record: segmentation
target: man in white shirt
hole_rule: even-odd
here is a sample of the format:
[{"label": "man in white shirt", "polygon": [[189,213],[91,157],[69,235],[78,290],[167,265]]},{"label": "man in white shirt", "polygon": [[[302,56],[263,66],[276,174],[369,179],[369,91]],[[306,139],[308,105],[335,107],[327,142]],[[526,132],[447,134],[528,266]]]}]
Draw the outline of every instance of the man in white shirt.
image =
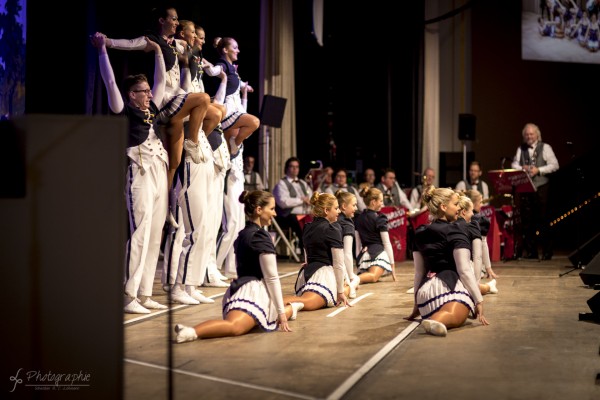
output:
[{"label": "man in white shirt", "polygon": [[527,123],[524,127],[522,133],[523,142],[517,149],[515,156],[511,165],[513,169],[522,170],[528,173],[537,191],[533,193],[521,193],[518,197],[521,213],[523,245],[526,258],[538,259],[538,243],[543,247],[543,259],[550,260],[552,255],[551,231],[548,227],[547,221],[549,216],[547,211],[549,179],[549,175],[559,169],[559,163],[550,145],[542,141],[541,132],[538,126],[532,123]]},{"label": "man in white shirt", "polygon": [[249,155],[244,157],[244,175],[245,181],[244,186],[244,190],[250,191],[259,190],[264,190],[265,188],[260,175],[258,172],[254,171],[255,162],[255,158]]},{"label": "man in white shirt", "polygon": [[300,167],[300,160],[296,157],[290,157],[285,164],[285,176],[277,182],[273,190],[273,194],[275,198],[277,215],[275,218],[277,222],[282,229],[291,228],[298,237],[300,249],[303,249],[302,234],[302,229],[298,219],[298,215],[305,215],[310,213],[311,209],[310,199],[313,193],[307,182],[298,178]]},{"label": "man in white shirt", "polygon": [[411,209],[421,209],[423,205],[421,202],[421,198],[424,190],[425,190],[434,183],[435,179],[435,173],[432,167],[427,167],[423,173],[423,179],[422,184],[419,184],[412,189],[410,197]]},{"label": "man in white shirt", "polygon": [[462,180],[458,182],[455,188],[456,191],[460,191],[469,189],[476,190],[482,194],[485,203],[489,198],[489,189],[488,184],[481,179],[482,172],[480,164],[478,161],[471,161],[469,168],[469,178],[468,182]]},{"label": "man in white shirt", "polygon": [[399,207],[401,206],[411,210],[411,204],[403,190],[400,187],[396,180],[396,175],[394,170],[388,167],[384,172],[381,178],[381,182],[375,186],[382,191],[384,199],[384,206],[395,206]]}]

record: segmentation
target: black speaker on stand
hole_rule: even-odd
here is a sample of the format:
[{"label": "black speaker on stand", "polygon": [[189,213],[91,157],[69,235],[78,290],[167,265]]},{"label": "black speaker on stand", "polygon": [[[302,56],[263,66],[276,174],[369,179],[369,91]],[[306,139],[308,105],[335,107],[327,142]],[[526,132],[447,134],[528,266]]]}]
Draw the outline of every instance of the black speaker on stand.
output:
[{"label": "black speaker on stand", "polygon": [[464,141],[474,141],[476,137],[476,129],[475,131],[476,123],[476,119],[475,115],[471,114],[459,114],[459,119],[458,130],[459,140]]},{"label": "black speaker on stand", "polygon": [[463,175],[462,179],[467,183],[467,154],[466,141],[475,141],[475,129],[476,119],[475,115],[471,114],[459,114],[458,129],[458,134],[459,140],[463,141]]}]

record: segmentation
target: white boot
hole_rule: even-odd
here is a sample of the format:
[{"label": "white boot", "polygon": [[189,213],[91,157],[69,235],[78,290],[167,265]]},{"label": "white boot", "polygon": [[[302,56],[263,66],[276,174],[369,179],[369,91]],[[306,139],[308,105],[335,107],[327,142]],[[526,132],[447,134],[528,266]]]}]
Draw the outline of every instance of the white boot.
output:
[{"label": "white boot", "polygon": [[179,324],[176,324],[174,329],[176,333],[176,339],[177,343],[181,343],[196,340],[198,337],[196,333],[194,328]]},{"label": "white boot", "polygon": [[192,160],[195,164],[199,164],[205,161],[205,158],[203,154],[201,154],[201,148],[198,143],[194,143],[194,142],[188,139],[185,139],[184,142],[184,146],[183,146],[186,152],[192,159]]}]

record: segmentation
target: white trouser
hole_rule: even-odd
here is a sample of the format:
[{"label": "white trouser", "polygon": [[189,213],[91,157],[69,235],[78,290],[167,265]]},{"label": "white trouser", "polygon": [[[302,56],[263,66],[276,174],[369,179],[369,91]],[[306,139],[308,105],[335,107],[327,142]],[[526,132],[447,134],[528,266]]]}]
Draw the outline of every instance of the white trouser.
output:
[{"label": "white trouser", "polygon": [[199,285],[203,284],[209,254],[208,249],[212,246],[209,235],[213,211],[208,201],[213,195],[213,187],[211,183],[214,178],[214,164],[210,156],[211,150],[205,135],[199,135],[199,145],[204,147],[205,153],[210,158],[205,162],[196,165],[186,154],[182,187],[179,197],[178,203],[182,210],[185,233],[180,256],[176,282],[186,285]]},{"label": "white trouser", "polygon": [[[215,168],[215,177],[211,186],[211,195],[209,198],[209,204],[208,206],[211,211],[210,219],[207,224],[210,227],[208,235],[210,238],[211,244],[207,266],[207,271],[208,275],[215,275],[218,271],[216,260],[216,242],[219,229],[221,225],[223,213],[224,189],[225,176],[226,172],[225,169],[220,170],[216,165]],[[224,140],[220,146],[227,146]]]},{"label": "white trouser", "polygon": [[125,294],[133,298],[140,296],[151,296],[160,249],[162,233],[167,213],[168,203],[167,176],[167,164],[158,157],[152,157],[150,165],[144,165],[145,173],[142,174],[137,164],[130,162],[128,169],[125,197],[129,215],[130,235],[126,249],[125,282]]},{"label": "white trouser", "polygon": [[[244,205],[239,202],[239,198],[244,189],[244,182],[243,171],[233,171],[236,166],[234,162],[228,176],[227,183],[227,192],[224,196],[223,200],[224,204],[223,225],[224,229],[217,244],[217,250],[216,263],[217,267],[222,266],[225,274],[235,275],[237,273],[236,269],[235,256],[233,244],[239,233],[245,226],[245,220]],[[241,150],[237,157],[242,157]]]},{"label": "white trouser", "polygon": [[181,252],[185,235],[185,225],[183,221],[183,212],[179,204],[177,204],[175,218],[180,227],[176,228],[170,225],[169,226],[167,236],[165,243],[164,255],[162,267],[161,283],[164,285],[173,285],[176,281]]}]

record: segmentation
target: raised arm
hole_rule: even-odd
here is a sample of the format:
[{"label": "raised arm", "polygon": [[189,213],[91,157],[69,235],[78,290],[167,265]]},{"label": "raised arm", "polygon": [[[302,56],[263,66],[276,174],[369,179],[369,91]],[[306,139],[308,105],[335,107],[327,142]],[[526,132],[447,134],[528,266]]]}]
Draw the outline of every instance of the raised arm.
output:
[{"label": "raised arm", "polygon": [[111,111],[115,113],[120,113],[124,107],[124,102],[115,80],[114,73],[106,49],[106,36],[96,31],[96,33],[90,37],[91,44],[98,49],[100,72],[107,91],[108,101]]},{"label": "raised arm", "polygon": [[152,89],[153,99],[152,99],[155,104],[159,104],[161,103],[165,93],[166,79],[166,69],[164,59],[161,48],[159,44],[151,40],[147,37],[145,37],[146,42],[146,46],[143,50],[146,52],[154,51],[155,53],[154,85]]}]

